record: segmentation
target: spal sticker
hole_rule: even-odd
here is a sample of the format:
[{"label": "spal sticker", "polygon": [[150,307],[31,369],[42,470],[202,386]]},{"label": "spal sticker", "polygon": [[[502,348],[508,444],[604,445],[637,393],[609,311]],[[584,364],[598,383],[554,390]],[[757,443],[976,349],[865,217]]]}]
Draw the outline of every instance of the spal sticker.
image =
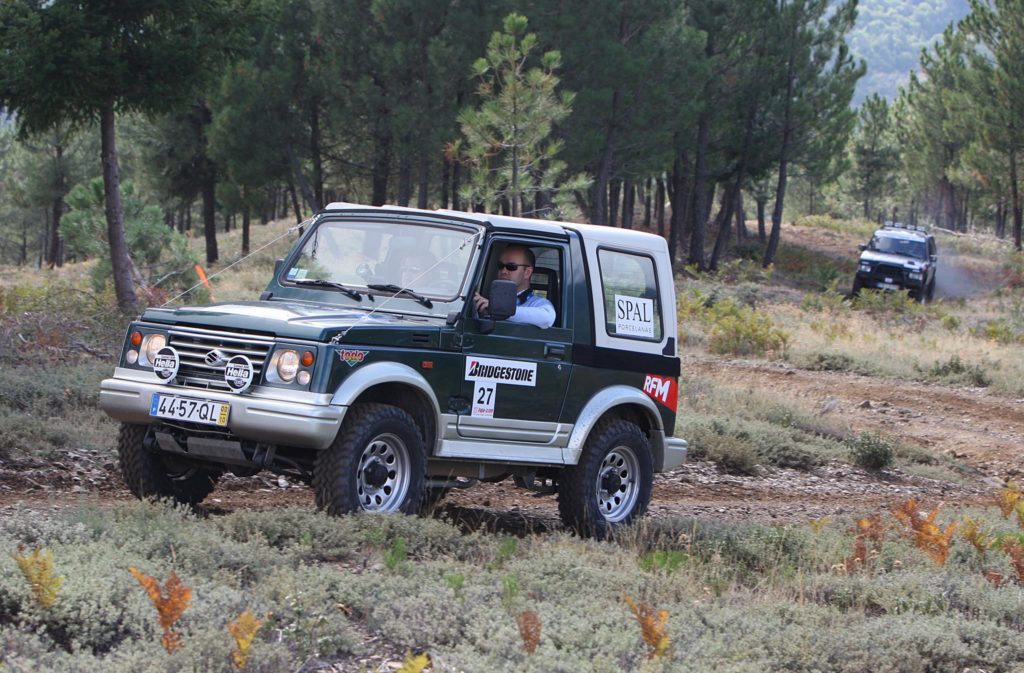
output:
[{"label": "spal sticker", "polygon": [[615,295],[615,305],[616,335],[626,337],[654,338],[655,334],[654,325],[654,300],[637,297],[622,295]]}]

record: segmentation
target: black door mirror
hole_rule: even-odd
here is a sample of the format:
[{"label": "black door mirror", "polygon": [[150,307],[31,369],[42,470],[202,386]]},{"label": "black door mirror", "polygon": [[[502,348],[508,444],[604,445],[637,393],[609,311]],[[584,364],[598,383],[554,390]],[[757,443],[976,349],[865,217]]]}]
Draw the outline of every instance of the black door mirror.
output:
[{"label": "black door mirror", "polygon": [[863,251],[867,250],[867,245],[865,244],[860,244],[859,246],[858,244],[858,249],[863,252]]},{"label": "black door mirror", "polygon": [[501,280],[497,279],[491,282],[488,298],[489,300],[488,310],[490,318],[497,320],[504,320],[516,314],[517,294],[515,283],[509,280]]}]

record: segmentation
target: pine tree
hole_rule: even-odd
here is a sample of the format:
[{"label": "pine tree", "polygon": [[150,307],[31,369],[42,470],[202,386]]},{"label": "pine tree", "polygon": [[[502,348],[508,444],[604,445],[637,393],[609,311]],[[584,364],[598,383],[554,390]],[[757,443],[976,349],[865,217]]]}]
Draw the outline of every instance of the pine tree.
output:
[{"label": "pine tree", "polygon": [[536,34],[526,32],[527,18],[513,13],[504,19],[504,32],[494,32],[484,56],[473,65],[474,75],[480,79],[478,92],[481,102],[479,108],[467,108],[458,116],[465,142],[460,146],[471,169],[470,181],[462,193],[467,202],[495,211],[504,203],[513,216],[545,216],[555,214],[553,208],[534,208],[536,195],[571,195],[573,191],[586,188],[587,180],[579,175],[559,185],[566,163],[557,158],[563,142],[553,138],[554,126],[565,119],[571,110],[573,95],[566,93],[556,94],[559,79],[554,73],[560,67],[561,57],[558,51],[547,51],[541,57],[539,66],[530,66],[531,55],[537,45]]}]

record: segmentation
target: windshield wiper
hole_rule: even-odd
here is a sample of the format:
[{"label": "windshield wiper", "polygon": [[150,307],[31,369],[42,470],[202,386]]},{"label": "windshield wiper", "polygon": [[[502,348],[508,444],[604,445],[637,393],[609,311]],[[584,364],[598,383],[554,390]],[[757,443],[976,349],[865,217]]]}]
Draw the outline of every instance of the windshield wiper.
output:
[{"label": "windshield wiper", "polygon": [[292,281],[296,284],[332,288],[342,292],[348,297],[361,302],[363,297],[359,292],[340,283],[335,282],[322,279],[300,279]]},{"label": "windshield wiper", "polygon": [[433,307],[432,301],[424,296],[419,294],[412,290],[393,284],[368,284],[367,288],[371,290],[389,292],[396,295],[401,294],[405,295],[415,300],[425,307],[429,309]]}]

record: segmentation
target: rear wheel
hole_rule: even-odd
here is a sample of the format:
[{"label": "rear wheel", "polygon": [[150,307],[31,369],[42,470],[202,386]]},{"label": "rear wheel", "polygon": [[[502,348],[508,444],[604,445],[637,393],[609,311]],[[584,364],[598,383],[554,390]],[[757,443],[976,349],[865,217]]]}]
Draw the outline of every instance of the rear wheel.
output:
[{"label": "rear wheel", "polygon": [[356,511],[416,513],[422,505],[426,457],[423,440],[414,419],[404,410],[390,405],[369,403],[354,405],[347,414],[341,430],[332,445],[318,456],[314,468],[313,484],[317,506],[334,516]]},{"label": "rear wheel", "polygon": [[648,439],[637,425],[628,421],[615,419],[602,422],[591,432],[578,464],[566,469],[559,483],[558,503],[560,515],[565,525],[582,535],[603,538],[615,527],[628,524],[644,514],[650,500],[653,481],[653,462]]},{"label": "rear wheel", "polygon": [[213,491],[220,476],[220,471],[178,459],[171,455],[148,449],[145,441],[149,426],[122,423],[119,431],[117,451],[120,471],[129,490],[139,499],[156,499],[171,498],[178,502],[191,505],[198,504]]}]

